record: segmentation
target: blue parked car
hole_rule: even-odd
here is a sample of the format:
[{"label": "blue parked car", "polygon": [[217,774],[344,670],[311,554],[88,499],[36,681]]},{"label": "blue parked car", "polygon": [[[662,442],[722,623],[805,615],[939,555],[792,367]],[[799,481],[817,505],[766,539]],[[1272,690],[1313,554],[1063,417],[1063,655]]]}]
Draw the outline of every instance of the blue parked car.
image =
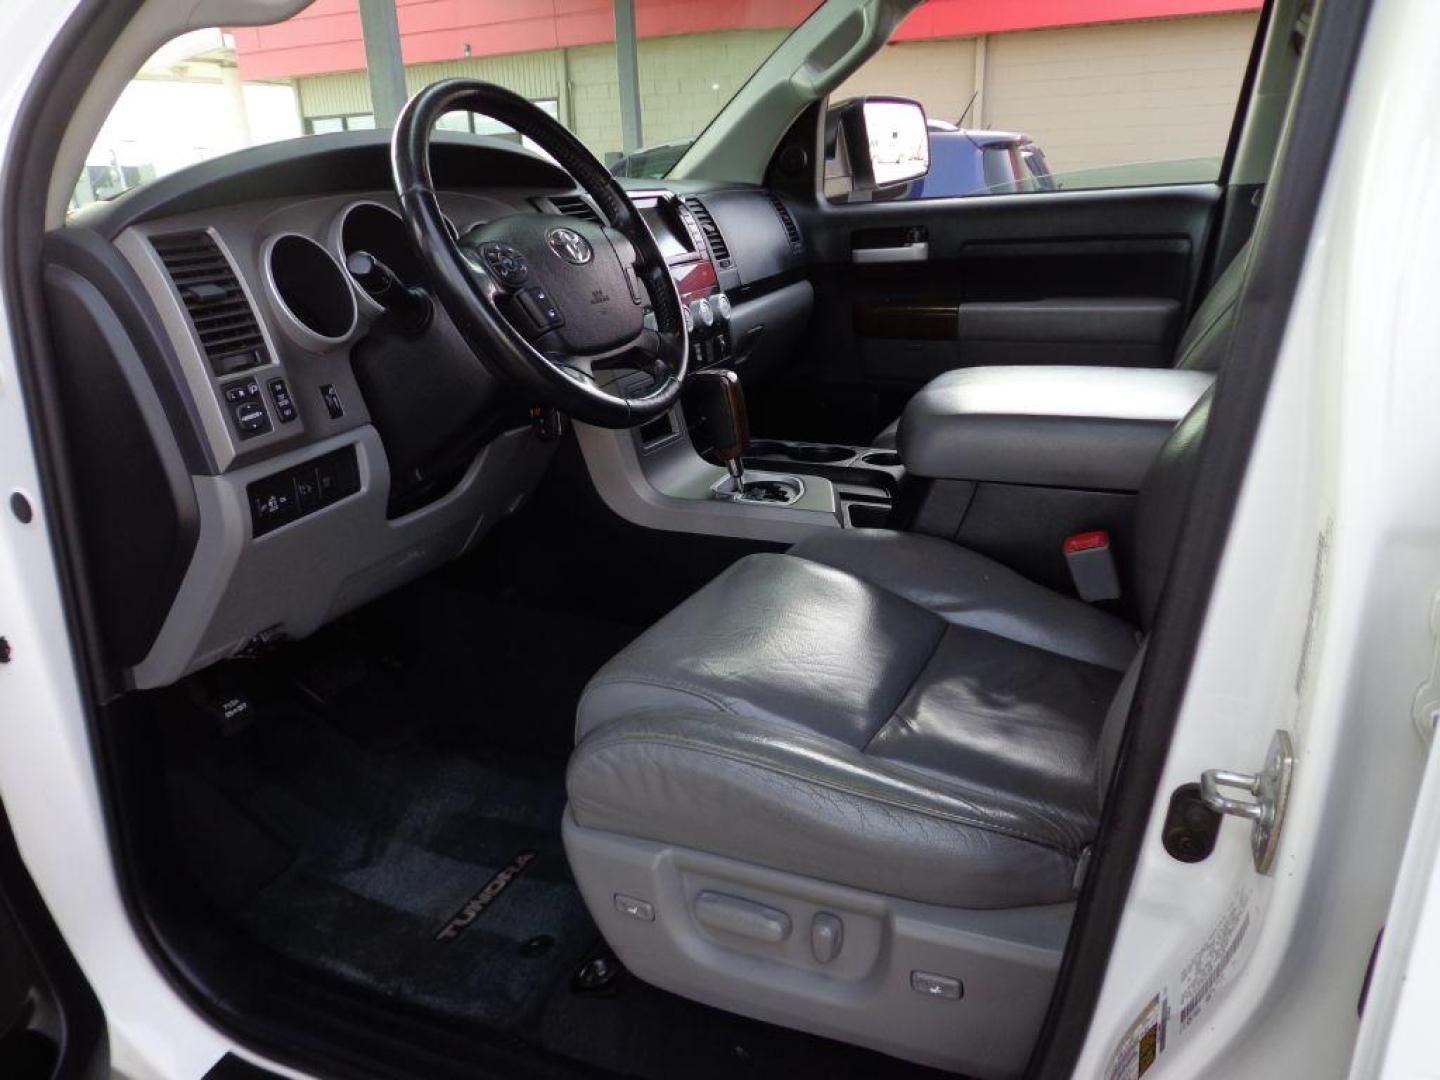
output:
[{"label": "blue parked car", "polygon": [[[891,197],[906,199],[935,198],[985,194],[1022,193],[1054,190],[1058,187],[1041,150],[1027,134],[1007,131],[964,129],[948,121],[929,119],[931,162],[928,174],[910,185],[908,191]],[[693,140],[675,140],[640,149],[609,164],[609,171],[615,176],[662,179],[683,155]]]},{"label": "blue parked car", "polygon": [[927,175],[913,182],[904,198],[913,199],[949,197],[983,194],[1023,193],[1055,190],[1057,185],[1041,150],[1028,135],[1016,132],[987,130],[968,130],[946,121],[929,119],[931,163]]}]

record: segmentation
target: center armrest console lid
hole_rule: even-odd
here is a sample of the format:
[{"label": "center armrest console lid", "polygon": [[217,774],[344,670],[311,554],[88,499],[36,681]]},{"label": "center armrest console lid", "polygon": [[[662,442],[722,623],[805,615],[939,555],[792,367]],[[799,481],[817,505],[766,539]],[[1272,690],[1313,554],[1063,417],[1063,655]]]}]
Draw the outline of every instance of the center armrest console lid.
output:
[{"label": "center armrest console lid", "polygon": [[1214,374],[1192,370],[1073,366],[994,366],[953,370],[931,381],[908,403],[899,428],[899,448],[907,470],[920,477],[1137,492],[1153,458],[1172,429],[1213,382]]}]

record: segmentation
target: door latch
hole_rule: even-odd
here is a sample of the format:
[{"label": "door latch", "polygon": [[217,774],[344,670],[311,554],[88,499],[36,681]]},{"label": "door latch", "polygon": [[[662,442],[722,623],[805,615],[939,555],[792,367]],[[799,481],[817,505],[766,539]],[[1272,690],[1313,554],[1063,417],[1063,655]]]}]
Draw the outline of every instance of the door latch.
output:
[{"label": "door latch", "polygon": [[[1206,805],[1216,812],[1252,821],[1251,845],[1255,868],[1258,873],[1268,874],[1272,866],[1285,813],[1294,763],[1293,743],[1287,731],[1277,730],[1270,745],[1264,770],[1256,775],[1221,769],[1206,770],[1201,776],[1201,798]],[[1237,798],[1223,793],[1223,788],[1248,792],[1252,799]]]}]

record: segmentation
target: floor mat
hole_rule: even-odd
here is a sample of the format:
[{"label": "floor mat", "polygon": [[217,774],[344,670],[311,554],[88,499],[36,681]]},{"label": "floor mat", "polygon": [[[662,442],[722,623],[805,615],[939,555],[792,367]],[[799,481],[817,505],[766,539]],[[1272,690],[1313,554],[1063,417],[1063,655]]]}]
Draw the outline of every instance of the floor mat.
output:
[{"label": "floor mat", "polygon": [[192,701],[178,706],[163,739],[173,827],[192,878],[247,938],[327,975],[384,996],[410,1013],[420,1009],[481,1026],[535,1050],[618,1076],[783,1079],[798,1075],[920,1079],[930,1071],[863,1050],[708,1008],[622,975],[600,993],[577,993],[570,982],[580,962],[603,945],[571,877],[559,835],[575,702],[589,675],[639,631],[634,625],[485,598],[431,580],[268,660],[217,674],[208,695],[241,686],[254,698],[253,721],[238,728],[200,719]]},{"label": "floor mat", "polygon": [[596,932],[570,877],[557,830],[565,798],[553,763],[498,750],[485,759],[426,747],[368,750],[318,718],[298,710],[264,717],[216,769],[213,780],[240,813],[296,852],[289,865],[235,907],[235,918],[257,938],[283,953],[390,996],[499,1029],[516,1030],[535,1024],[547,998],[595,942]]}]

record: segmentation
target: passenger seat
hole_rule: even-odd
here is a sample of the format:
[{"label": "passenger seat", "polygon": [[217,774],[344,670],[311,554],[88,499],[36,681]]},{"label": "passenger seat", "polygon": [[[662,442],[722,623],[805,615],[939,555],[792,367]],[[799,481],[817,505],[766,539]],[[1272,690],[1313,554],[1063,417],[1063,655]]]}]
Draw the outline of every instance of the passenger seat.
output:
[{"label": "passenger seat", "polygon": [[[1227,341],[1252,243],[1247,240],[1212,287],[1188,324],[1177,347],[1174,368],[1215,372],[1222,359],[1223,344]],[[895,450],[898,446],[898,430],[900,421],[898,417],[872,439],[871,446]]]}]

